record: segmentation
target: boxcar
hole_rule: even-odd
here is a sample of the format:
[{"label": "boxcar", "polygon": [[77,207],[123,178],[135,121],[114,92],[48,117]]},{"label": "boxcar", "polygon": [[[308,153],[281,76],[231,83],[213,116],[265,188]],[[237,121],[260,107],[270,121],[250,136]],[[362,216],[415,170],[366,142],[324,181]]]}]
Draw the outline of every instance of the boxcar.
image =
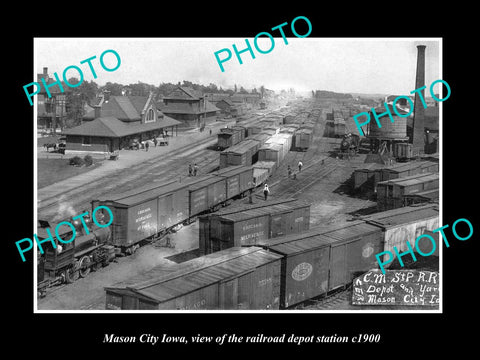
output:
[{"label": "boxcar", "polygon": [[282,255],[280,297],[280,307],[285,308],[321,295],[351,282],[359,272],[364,272],[377,266],[375,255],[383,249],[383,232],[377,227],[361,221],[356,221],[350,223],[325,227],[317,227],[301,233],[260,241],[256,245]]},{"label": "boxcar", "polygon": [[413,249],[415,248],[415,242],[416,238],[427,231],[433,231],[439,227],[439,212],[438,205],[432,204],[418,206],[410,206],[386,211],[373,214],[365,217],[365,221],[370,224],[380,227],[384,233],[384,251],[390,251],[395,258],[394,245],[400,253],[408,249],[406,243],[407,240]]},{"label": "boxcar", "polygon": [[230,128],[222,128],[218,134],[217,147],[220,149],[225,149],[237,144],[238,143],[243,140],[242,133],[241,131],[236,129]]},{"label": "boxcar", "polygon": [[377,183],[377,204],[379,211],[388,210],[397,208],[405,205],[405,197],[411,195],[421,192],[438,189],[439,187],[439,174],[425,173],[384,181]]},{"label": "boxcar", "polygon": [[259,248],[250,248],[231,248],[224,251],[170,266],[169,268],[158,266],[143,274],[126,281],[105,288],[106,294],[106,309],[121,310],[193,310],[216,309],[224,310],[229,309],[279,309],[280,255],[268,252]]},{"label": "boxcar", "polygon": [[216,171],[211,175],[222,177],[226,179],[226,198],[229,199],[244,195],[251,189],[254,187],[253,176],[253,168],[249,166],[232,166]]},{"label": "boxcar", "polygon": [[260,134],[253,135],[248,139],[251,140],[258,141],[260,147],[264,145],[266,141],[270,138],[270,135],[263,133],[258,133]]},{"label": "boxcar", "polygon": [[247,166],[252,164],[256,155],[260,145],[258,141],[250,140],[244,140],[238,144],[228,149],[221,152],[220,157],[220,168],[222,168],[233,165],[242,165]]},{"label": "boxcar", "polygon": [[268,144],[266,143],[259,149],[258,154],[258,161],[262,161],[273,162],[276,164],[277,168],[283,160],[283,146],[279,144],[270,143]]},{"label": "boxcar", "polygon": [[226,178],[224,177],[212,175],[208,175],[201,180],[188,186],[189,198],[189,217],[192,217],[210,209],[214,208],[227,199],[227,191]]},{"label": "boxcar", "polygon": [[134,192],[125,196],[114,196],[101,200],[94,200],[94,206],[105,205],[109,207],[115,217],[111,226],[112,230],[113,245],[125,249],[137,243],[158,233],[163,229],[188,219],[189,211],[188,186],[199,180],[195,179],[190,179],[182,183],[171,183],[164,186],[160,186],[144,191]]},{"label": "boxcar", "polygon": [[438,173],[439,169],[439,164],[434,162],[428,161],[414,161],[406,163],[398,163],[391,167],[386,167],[382,169],[381,181],[384,181],[392,179],[403,178],[409,176],[427,173]]},{"label": "boxcar", "polygon": [[298,201],[285,204],[277,204],[266,207],[261,207],[235,212],[230,212],[226,214],[213,214],[209,217],[202,220],[203,224],[200,227],[200,233],[199,246],[203,253],[210,253],[232,247],[246,245],[254,245],[260,240],[308,230],[310,219],[310,205],[304,202]]},{"label": "boxcar", "polygon": [[313,131],[308,129],[301,129],[295,132],[295,140],[294,145],[295,149],[302,151],[306,151],[311,145],[313,138]]}]

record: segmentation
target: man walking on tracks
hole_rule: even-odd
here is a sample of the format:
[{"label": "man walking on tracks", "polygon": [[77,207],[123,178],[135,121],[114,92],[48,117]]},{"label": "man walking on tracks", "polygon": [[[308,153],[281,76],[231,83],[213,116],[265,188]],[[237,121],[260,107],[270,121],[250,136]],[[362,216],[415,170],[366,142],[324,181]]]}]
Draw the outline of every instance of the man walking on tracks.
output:
[{"label": "man walking on tracks", "polygon": [[263,192],[264,193],[264,197],[265,201],[266,201],[268,197],[270,190],[269,192],[268,184],[265,184]]},{"label": "man walking on tracks", "polygon": [[301,171],[303,164],[301,160],[300,160],[298,164],[299,173],[300,171],[301,173]]},{"label": "man walking on tracks", "polygon": [[288,178],[290,179],[292,172],[290,165],[287,166]]}]

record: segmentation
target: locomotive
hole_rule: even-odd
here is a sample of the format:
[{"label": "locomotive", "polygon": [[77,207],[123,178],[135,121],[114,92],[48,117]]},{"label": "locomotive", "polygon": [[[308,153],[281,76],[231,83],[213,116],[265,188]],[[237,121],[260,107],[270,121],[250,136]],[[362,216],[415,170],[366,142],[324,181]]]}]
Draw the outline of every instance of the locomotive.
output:
[{"label": "locomotive", "polygon": [[[85,225],[79,220],[75,220],[71,222],[75,229],[77,236],[74,237],[72,228],[63,226],[58,228],[56,232],[58,236],[67,243],[59,242],[56,236],[53,236],[46,230],[51,227],[49,222],[44,220],[39,220],[37,232],[37,236],[39,240],[51,238],[55,244],[55,248],[51,242],[46,241],[43,246],[44,253],[37,252],[37,288],[38,292],[41,297],[45,296],[47,287],[64,283],[71,283],[75,281],[80,277],[86,277],[92,269],[96,270],[103,266],[108,265],[115,257],[114,246],[110,245],[111,239],[111,230],[109,227],[101,228],[93,228],[91,218],[87,216],[83,218]],[[98,223],[105,223],[103,214]],[[69,240],[73,237],[75,238],[70,243]]]},{"label": "locomotive", "polygon": [[344,135],[340,144],[340,149],[341,153],[345,153],[349,155],[354,155],[358,152],[360,144],[360,136],[355,134],[354,134],[349,133]]}]

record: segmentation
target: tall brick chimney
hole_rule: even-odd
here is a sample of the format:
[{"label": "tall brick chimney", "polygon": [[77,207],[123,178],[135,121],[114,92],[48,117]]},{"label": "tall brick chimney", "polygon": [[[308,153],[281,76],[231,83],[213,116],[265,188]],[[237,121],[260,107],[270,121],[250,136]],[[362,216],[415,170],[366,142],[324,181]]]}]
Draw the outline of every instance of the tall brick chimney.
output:
[{"label": "tall brick chimney", "polygon": [[[414,110],[413,129],[413,153],[416,154],[423,153],[425,144],[424,137],[424,109],[420,96],[417,91],[415,94]],[[418,45],[417,47],[418,51],[417,56],[416,84],[415,89],[425,86],[425,45]],[[424,99],[424,90],[419,91]]]}]

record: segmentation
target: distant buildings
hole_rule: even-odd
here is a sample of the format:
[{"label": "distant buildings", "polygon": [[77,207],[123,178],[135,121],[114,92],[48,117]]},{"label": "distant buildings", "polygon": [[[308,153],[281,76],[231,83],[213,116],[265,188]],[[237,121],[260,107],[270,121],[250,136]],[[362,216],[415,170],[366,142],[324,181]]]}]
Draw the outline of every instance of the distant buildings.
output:
[{"label": "distant buildings", "polygon": [[[61,91],[57,84],[49,89],[51,96],[50,99],[43,86],[42,86],[40,91],[37,95],[37,127],[45,129],[52,129],[52,130],[63,127],[63,120],[66,115],[66,93]],[[41,84],[42,83],[41,79],[43,78],[47,84],[53,84],[56,80],[49,77],[48,72],[48,67],[43,67],[43,73],[37,75],[37,82]]]},{"label": "distant buildings", "polygon": [[216,120],[218,114],[220,110],[203,96],[190,88],[180,86],[162,99],[162,101],[157,102],[157,106],[165,115],[177,120],[184,126],[191,127],[201,127],[208,120]]}]

